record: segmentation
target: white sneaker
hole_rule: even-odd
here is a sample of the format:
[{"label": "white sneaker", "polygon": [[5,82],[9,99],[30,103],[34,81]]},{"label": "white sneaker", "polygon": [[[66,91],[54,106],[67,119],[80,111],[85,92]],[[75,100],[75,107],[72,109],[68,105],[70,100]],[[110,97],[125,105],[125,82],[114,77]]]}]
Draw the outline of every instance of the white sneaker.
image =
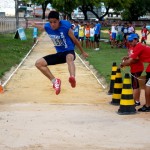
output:
[{"label": "white sneaker", "polygon": [[101,49],[97,48],[95,50],[97,51]]}]

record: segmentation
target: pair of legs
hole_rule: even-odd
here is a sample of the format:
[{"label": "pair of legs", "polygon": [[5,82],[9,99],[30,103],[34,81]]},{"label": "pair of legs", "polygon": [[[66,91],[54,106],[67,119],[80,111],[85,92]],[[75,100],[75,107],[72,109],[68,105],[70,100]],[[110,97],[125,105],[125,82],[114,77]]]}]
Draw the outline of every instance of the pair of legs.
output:
[{"label": "pair of legs", "polygon": [[123,46],[123,35],[121,34],[117,34],[116,37],[116,42],[118,48],[119,46],[119,48]]},{"label": "pair of legs", "polygon": [[146,40],[141,40],[141,43],[144,43],[146,46]]},{"label": "pair of legs", "polygon": [[141,38],[141,43],[144,43],[146,45],[147,36]]},{"label": "pair of legs", "polygon": [[141,92],[139,85],[138,78],[141,76],[142,72],[138,72],[134,73],[131,73],[132,75],[131,79],[132,81],[133,94],[133,98],[135,102],[135,105],[140,105],[140,90]]},{"label": "pair of legs", "polygon": [[80,41],[82,48],[84,45],[84,37],[79,37],[79,41]]},{"label": "pair of legs", "polygon": [[94,50],[95,46],[94,40],[90,40],[90,48],[93,48]]},{"label": "pair of legs", "polygon": [[67,63],[68,65],[68,69],[70,76],[70,77],[74,77],[75,79],[75,66],[74,62],[75,58],[75,54],[73,50],[71,51],[59,52],[59,53],[48,55],[36,61],[35,65],[49,80],[53,82],[54,80],[55,82],[55,77],[52,73],[48,67],[50,65],[54,65],[58,64]]},{"label": "pair of legs", "polygon": [[86,37],[85,41],[86,47],[87,48],[91,47],[90,46],[90,41],[89,37]]},{"label": "pair of legs", "polygon": [[146,72],[146,80],[145,93],[145,105],[142,107],[137,110],[139,111],[146,112],[150,112],[150,73],[148,72]]},{"label": "pair of legs", "polygon": [[95,34],[94,36],[94,40],[96,49],[94,50],[99,50],[99,46],[100,38],[100,34]]},{"label": "pair of legs", "polygon": [[112,37],[111,44],[111,48],[115,47],[116,45],[116,33],[113,33],[112,31]]}]

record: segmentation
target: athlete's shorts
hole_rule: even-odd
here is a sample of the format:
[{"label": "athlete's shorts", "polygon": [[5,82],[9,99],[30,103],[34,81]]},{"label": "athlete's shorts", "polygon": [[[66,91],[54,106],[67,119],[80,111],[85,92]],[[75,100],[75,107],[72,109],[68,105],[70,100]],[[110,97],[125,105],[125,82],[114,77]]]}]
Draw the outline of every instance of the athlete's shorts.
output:
[{"label": "athlete's shorts", "polygon": [[75,35],[76,38],[79,39],[78,35]]},{"label": "athlete's shorts", "polygon": [[121,34],[117,34],[116,39],[118,41],[123,41],[123,35]]},{"label": "athlete's shorts", "polygon": [[131,75],[132,87],[134,89],[138,89],[139,87],[139,83],[137,78],[141,76],[142,72],[138,72],[134,73],[131,73],[132,77]]},{"label": "athlete's shorts", "polygon": [[99,42],[100,38],[100,34],[95,34],[94,36],[94,40],[95,42]]},{"label": "athlete's shorts", "polygon": [[147,40],[147,36],[143,37],[141,39],[142,41]]},{"label": "athlete's shorts", "polygon": [[94,37],[90,37],[90,41],[94,42]]},{"label": "athlete's shorts", "polygon": [[72,54],[74,57],[74,61],[76,57],[75,54],[74,50],[72,50],[70,51],[60,52],[55,54],[51,54],[43,57],[47,63],[47,65],[52,65],[66,63],[66,57],[68,54]]},{"label": "athlete's shorts", "polygon": [[129,34],[125,33],[124,34],[123,38],[124,36],[124,40],[126,40],[128,35]]},{"label": "athlete's shorts", "polygon": [[116,38],[116,33],[112,33],[112,39],[115,40]]},{"label": "athlete's shorts", "polygon": [[84,37],[84,41],[85,40],[89,41],[90,39],[90,37]]},{"label": "athlete's shorts", "polygon": [[79,41],[83,41],[84,39],[84,37],[79,37]]},{"label": "athlete's shorts", "polygon": [[150,87],[150,72],[146,72],[146,86]]}]

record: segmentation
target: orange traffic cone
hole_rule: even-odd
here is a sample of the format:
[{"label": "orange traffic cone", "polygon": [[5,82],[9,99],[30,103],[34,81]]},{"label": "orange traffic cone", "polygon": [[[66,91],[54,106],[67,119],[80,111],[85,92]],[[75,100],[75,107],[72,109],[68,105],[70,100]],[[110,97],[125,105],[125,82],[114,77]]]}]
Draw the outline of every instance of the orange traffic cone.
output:
[{"label": "orange traffic cone", "polygon": [[0,82],[0,93],[3,93],[4,91],[3,87]]},{"label": "orange traffic cone", "polygon": [[110,95],[112,95],[113,94],[114,86],[115,79],[117,68],[116,62],[113,62],[112,68],[111,79],[110,84],[110,88],[107,94]]},{"label": "orange traffic cone", "polygon": [[123,83],[122,93],[121,94],[120,107],[118,111],[118,114],[123,115],[132,114],[136,113],[135,104],[133,97],[133,91],[131,83],[131,79],[128,73],[126,73],[125,76]]},{"label": "orange traffic cone", "polygon": [[119,105],[120,103],[122,89],[123,85],[122,81],[122,77],[121,73],[120,68],[118,68],[116,74],[114,86],[114,91],[113,92],[111,104],[115,105]]}]

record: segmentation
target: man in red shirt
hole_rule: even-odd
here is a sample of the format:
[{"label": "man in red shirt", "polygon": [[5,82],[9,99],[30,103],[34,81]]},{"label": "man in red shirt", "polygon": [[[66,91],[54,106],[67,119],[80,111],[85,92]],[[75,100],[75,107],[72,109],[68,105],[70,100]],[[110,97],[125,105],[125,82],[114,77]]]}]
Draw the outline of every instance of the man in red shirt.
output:
[{"label": "man in red shirt", "polygon": [[[138,42],[138,39],[136,34],[132,34],[128,36],[128,40],[130,44],[133,48],[133,53],[129,56],[131,57],[124,57],[122,63],[121,62],[120,67],[128,66],[134,63],[135,63],[140,60],[141,61],[145,63],[150,63],[150,47],[142,44],[143,43]],[[146,80],[145,93],[145,97],[146,103],[143,107],[138,109],[138,111],[145,112],[150,112],[150,72],[147,72],[148,71],[150,70],[148,65],[148,68],[146,69]]]},{"label": "man in red shirt", "polygon": [[146,28],[146,25],[145,22],[141,31],[142,36],[141,39],[141,43],[142,43],[146,44],[147,36],[149,33],[150,35],[150,31]]},{"label": "man in red shirt", "polygon": [[[139,106],[140,104],[140,90],[141,92],[138,79],[141,75],[144,69],[143,61],[142,63],[140,60],[135,63],[131,64],[130,65],[131,79],[132,83],[133,93],[133,97],[135,102],[135,106]],[[130,57],[133,53],[133,47],[131,46],[129,46],[128,51],[128,56]]]}]

